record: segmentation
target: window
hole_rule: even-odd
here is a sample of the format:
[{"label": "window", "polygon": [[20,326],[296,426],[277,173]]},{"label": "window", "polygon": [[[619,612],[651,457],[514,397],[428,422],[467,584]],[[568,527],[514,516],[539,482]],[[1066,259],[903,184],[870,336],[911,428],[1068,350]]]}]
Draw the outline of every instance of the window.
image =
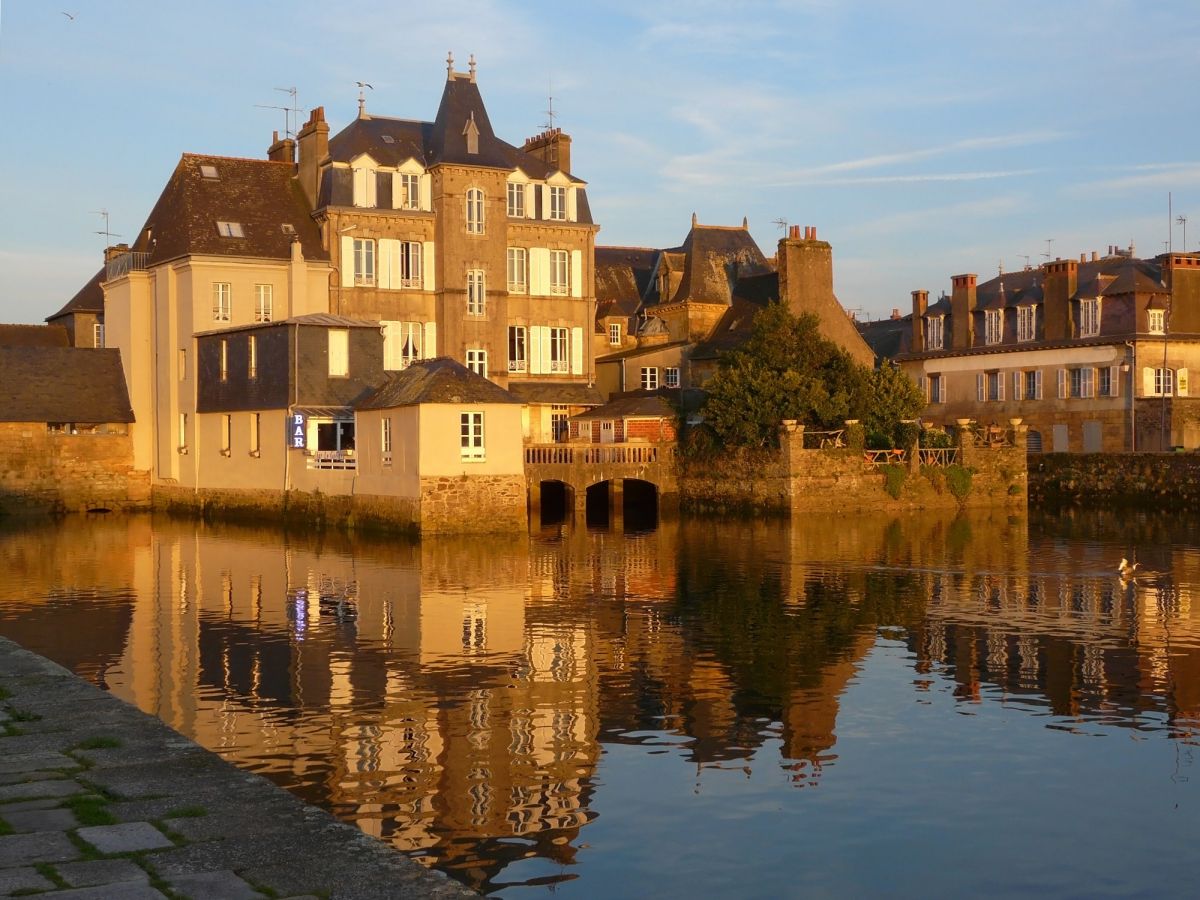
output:
[{"label": "window", "polygon": [[220,454],[227,457],[231,455],[232,418],[230,414],[225,414],[220,417],[221,421],[221,437]]},{"label": "window", "polygon": [[1032,341],[1036,336],[1036,306],[1026,305],[1017,308],[1017,340],[1021,342]]},{"label": "window", "polygon": [[248,358],[247,367],[247,373],[248,379],[253,380],[257,378],[258,371],[257,348],[257,337],[249,334],[248,339],[247,354]]},{"label": "window", "polygon": [[608,325],[609,341],[610,346],[620,346],[622,339],[621,333],[622,329],[620,324],[612,324]]},{"label": "window", "polygon": [[384,333],[384,369],[393,371],[405,369],[413,362],[421,358],[423,326],[418,322],[382,321],[381,325]]},{"label": "window", "polygon": [[518,183],[509,182],[507,185],[507,215],[510,217],[525,218],[525,185]]},{"label": "window", "polygon": [[472,269],[467,271],[467,314],[473,316],[485,316],[485,283],[483,269]]},{"label": "window", "polygon": [[552,439],[557,442],[566,440],[569,432],[568,409],[567,405],[551,405],[551,431]]},{"label": "window", "polygon": [[480,348],[468,348],[466,352],[466,362],[467,368],[479,375],[487,378],[487,351]]},{"label": "window", "polygon": [[261,456],[260,439],[261,414],[257,413],[251,413],[249,419],[249,452],[251,456],[257,457]]},{"label": "window", "polygon": [[1149,333],[1154,334],[1165,334],[1165,310],[1147,310],[1147,320]]},{"label": "window", "polygon": [[1174,372],[1168,368],[1156,368],[1154,371],[1154,396],[1169,396],[1173,394]]},{"label": "window", "polygon": [[255,309],[254,322],[270,322],[273,318],[273,286],[268,284],[257,284],[255,288]]},{"label": "window", "polygon": [[929,392],[929,402],[935,404],[946,402],[946,395],[944,377],[940,374],[932,374],[928,376]]},{"label": "window", "polygon": [[1114,395],[1113,391],[1114,383],[1113,371],[1112,367],[1105,367],[1098,370],[1098,376],[1097,392],[1098,396],[1110,397]]},{"label": "window", "polygon": [[187,353],[186,349],[179,349],[177,358],[178,379],[181,383],[186,379],[187,371]]},{"label": "window", "polygon": [[654,390],[658,388],[658,369],[655,367],[642,367],[640,371],[641,379],[641,388],[644,390]]},{"label": "window", "polygon": [[419,289],[423,287],[422,268],[423,245],[419,242],[401,242],[399,259],[400,267],[400,282],[399,287]]},{"label": "window", "polygon": [[382,462],[385,465],[391,465],[392,461],[392,438],[391,419],[387,417],[381,418],[381,440]]},{"label": "window", "polygon": [[527,250],[523,248],[507,248],[507,284],[509,293],[527,293]]},{"label": "window", "polygon": [[551,295],[567,295],[570,291],[570,280],[569,257],[568,250],[550,250],[551,272]]},{"label": "window", "polygon": [[231,318],[231,284],[223,282],[213,283],[213,321],[228,322]]},{"label": "window", "polygon": [[244,238],[244,233],[243,228],[241,224],[236,222],[223,222],[219,221],[216,223],[219,235],[223,237],[234,238]]},{"label": "window", "polygon": [[525,326],[508,326],[508,372],[522,373],[527,371],[527,335]]},{"label": "window", "polygon": [[1099,298],[1080,300],[1079,337],[1086,337],[1096,336],[1100,334],[1100,319],[1101,311]]},{"label": "window", "polygon": [[420,201],[420,192],[419,188],[420,180],[419,176],[414,174],[399,174],[396,181],[396,187],[399,192],[398,203],[396,204],[398,208],[414,210],[419,209]]},{"label": "window", "polygon": [[1003,332],[1003,310],[985,310],[985,344],[995,344],[1002,342]]},{"label": "window", "polygon": [[215,166],[209,165],[200,165],[200,170],[201,176],[206,179],[218,179],[218,172]]},{"label": "window", "polygon": [[483,423],[483,412],[465,412],[460,414],[460,435],[461,459],[465,461],[479,461],[485,458]]},{"label": "window", "polygon": [[178,417],[178,434],[177,447],[180,452],[186,452],[187,448],[187,423],[188,417],[186,413],[180,413]]},{"label": "window", "polygon": [[676,367],[669,367],[664,370],[665,374],[665,386],[668,388],[678,388],[680,385],[680,369]]},{"label": "window", "polygon": [[104,348],[104,325],[101,323],[93,323],[93,347],[98,348]]},{"label": "window", "polygon": [[228,372],[228,342],[225,338],[220,341],[219,372],[220,380],[223,382],[227,380]]},{"label": "window", "polygon": [[1081,399],[1095,397],[1095,370],[1089,367],[1069,369],[1069,397]]},{"label": "window", "polygon": [[330,378],[348,377],[348,330],[328,330],[328,374]]},{"label": "window", "polygon": [[466,230],[468,234],[484,234],[484,194],[482,190],[475,188],[470,188],[466,194]]},{"label": "window", "polygon": [[567,191],[565,187],[559,186],[549,186],[550,208],[549,219],[561,221],[567,219],[566,198]]},{"label": "window", "polygon": [[570,363],[568,353],[568,330],[564,327],[550,327],[549,331],[550,343],[550,364],[549,369],[551,373],[566,373],[570,371]]},{"label": "window", "polygon": [[1023,396],[1027,399],[1043,399],[1042,388],[1042,374],[1040,370],[1031,370],[1024,373],[1024,385]]},{"label": "window", "polygon": [[987,400],[995,402],[1004,400],[1004,380],[1000,372],[987,372]]},{"label": "window", "polygon": [[944,316],[933,316],[926,318],[926,349],[933,350],[940,350],[944,349]]},{"label": "window", "polygon": [[375,286],[375,241],[371,239],[356,239],[353,242],[354,285],[359,286]]}]

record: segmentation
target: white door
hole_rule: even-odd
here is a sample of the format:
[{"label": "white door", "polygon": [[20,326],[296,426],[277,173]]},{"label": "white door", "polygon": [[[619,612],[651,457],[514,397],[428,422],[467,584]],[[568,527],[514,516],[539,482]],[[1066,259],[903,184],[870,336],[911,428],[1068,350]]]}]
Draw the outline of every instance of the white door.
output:
[{"label": "white door", "polygon": [[1057,424],[1053,426],[1053,452],[1058,453],[1064,453],[1069,451],[1069,432],[1067,424]]},{"label": "white door", "polygon": [[600,424],[600,443],[613,443],[615,434],[614,421],[610,420],[602,420]]}]

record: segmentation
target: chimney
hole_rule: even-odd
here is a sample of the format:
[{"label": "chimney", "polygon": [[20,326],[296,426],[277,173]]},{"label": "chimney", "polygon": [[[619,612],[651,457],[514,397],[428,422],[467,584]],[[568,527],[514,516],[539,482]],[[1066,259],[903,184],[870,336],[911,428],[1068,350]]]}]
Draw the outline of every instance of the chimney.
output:
[{"label": "chimney", "polygon": [[977,300],[977,274],[961,274],[952,277],[951,311],[952,347],[957,350],[973,347],[974,325],[974,316]]},{"label": "chimney", "polygon": [[130,248],[127,243],[120,243],[106,247],[104,251],[104,259],[105,265],[113,259],[129,252]]},{"label": "chimney", "polygon": [[272,161],[286,162],[294,164],[295,158],[295,141],[290,138],[279,139],[278,131],[274,131],[272,142],[267,151],[268,159]]},{"label": "chimney", "polygon": [[564,134],[560,128],[551,128],[527,139],[522,147],[523,151],[531,155],[550,166],[561,171],[565,174],[570,174],[571,137]]},{"label": "chimney", "polygon": [[1081,264],[1087,262],[1087,256],[1086,252],[1081,252],[1080,255],[1079,261]]},{"label": "chimney", "polygon": [[1091,261],[1094,262],[1098,261],[1099,255],[1097,251],[1091,251]]},{"label": "chimney", "polygon": [[923,352],[925,348],[923,325],[923,318],[926,312],[928,304],[928,292],[923,290],[913,290],[912,295],[912,331],[911,350],[915,353]]},{"label": "chimney", "polygon": [[1059,341],[1069,339],[1073,334],[1071,315],[1071,298],[1075,295],[1078,284],[1078,264],[1073,260],[1057,260],[1043,265],[1044,278],[1043,289],[1044,335],[1046,341]]},{"label": "chimney", "polygon": [[1192,254],[1173,253],[1166,257],[1163,267],[1163,280],[1166,286],[1165,290],[1170,292],[1171,314],[1171,331],[1195,332],[1200,321],[1200,258]]},{"label": "chimney", "polygon": [[899,308],[893,308],[890,318],[894,321],[899,320],[901,316]]},{"label": "chimney", "polygon": [[319,189],[320,165],[328,155],[329,127],[325,120],[323,107],[316,107],[311,112],[308,120],[298,133],[297,140],[299,151],[299,160],[297,176],[311,207],[316,209]]}]

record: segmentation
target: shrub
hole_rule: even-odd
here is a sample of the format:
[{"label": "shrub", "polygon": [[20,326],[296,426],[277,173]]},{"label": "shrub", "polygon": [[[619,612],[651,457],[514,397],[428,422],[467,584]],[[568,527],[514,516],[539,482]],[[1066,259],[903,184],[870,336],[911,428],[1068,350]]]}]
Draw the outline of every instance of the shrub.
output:
[{"label": "shrub", "polygon": [[962,503],[970,493],[972,488],[972,469],[959,465],[953,465],[945,468],[945,475],[947,487],[953,496]]},{"label": "shrub", "polygon": [[895,499],[899,499],[901,495],[905,481],[906,475],[906,470],[900,465],[890,464],[883,467],[885,478],[885,489],[889,495]]},{"label": "shrub", "polygon": [[864,449],[866,437],[864,427],[859,423],[846,427],[845,441],[848,449],[860,451]]},{"label": "shrub", "polygon": [[931,427],[921,431],[920,436],[920,446],[933,449],[945,449],[953,446],[953,441],[950,435],[945,429],[938,427]]},{"label": "shrub", "polygon": [[901,422],[895,426],[894,434],[895,446],[906,450],[910,450],[918,445],[918,442],[921,431],[919,425],[913,422]]},{"label": "shrub", "polygon": [[939,466],[931,466],[927,465],[920,468],[921,473],[930,483],[936,493],[940,495],[944,493],[946,489],[946,476],[943,468]]}]

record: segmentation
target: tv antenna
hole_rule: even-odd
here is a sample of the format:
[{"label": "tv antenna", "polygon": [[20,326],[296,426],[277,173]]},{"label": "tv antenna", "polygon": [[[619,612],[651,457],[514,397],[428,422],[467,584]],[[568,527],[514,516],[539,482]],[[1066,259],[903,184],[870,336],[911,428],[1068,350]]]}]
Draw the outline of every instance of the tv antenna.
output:
[{"label": "tv antenna", "polygon": [[553,105],[553,93],[552,78],[548,82],[548,106],[546,112],[547,117],[547,122],[544,127],[545,130],[553,130],[555,126],[554,124],[556,116]]},{"label": "tv antenna", "polygon": [[1040,255],[1044,256],[1048,260],[1053,259],[1052,252],[1052,245],[1056,239],[1050,238],[1045,241],[1047,246],[1047,250]]},{"label": "tv antenna", "polygon": [[298,125],[299,119],[298,95],[297,88],[293,87],[276,88],[272,90],[289,94],[291,105],[285,106],[254,104],[255,108],[263,108],[284,111],[285,119],[284,138],[294,138],[296,131],[292,128],[293,114]]},{"label": "tv antenna", "polygon": [[1031,257],[1027,254],[1017,254],[1019,258],[1023,258],[1025,262],[1024,266],[1024,270],[1027,271],[1032,268],[1030,262]]},{"label": "tv antenna", "polygon": [[1179,215],[1176,219],[1177,224],[1181,225],[1183,230],[1183,243],[1182,252],[1187,253],[1186,228],[1187,222],[1188,220],[1186,215]]},{"label": "tv antenna", "polygon": [[106,239],[106,247],[111,246],[113,237],[119,237],[122,235],[110,232],[110,214],[106,207],[92,212],[103,217],[104,221],[104,230],[92,232],[98,235],[103,235]]},{"label": "tv antenna", "polygon": [[772,220],[771,224],[775,225],[781,229],[786,234],[788,229],[789,223],[786,218],[779,218]]}]

